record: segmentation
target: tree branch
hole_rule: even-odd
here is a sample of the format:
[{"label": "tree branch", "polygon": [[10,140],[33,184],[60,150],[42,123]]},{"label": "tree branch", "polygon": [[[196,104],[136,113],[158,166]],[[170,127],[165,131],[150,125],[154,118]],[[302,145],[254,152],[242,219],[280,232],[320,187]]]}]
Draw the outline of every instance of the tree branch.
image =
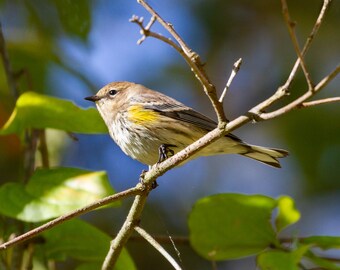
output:
[{"label": "tree branch", "polygon": [[28,240],[29,239],[36,236],[45,231],[61,223],[85,213],[118,200],[132,196],[134,196],[142,193],[145,187],[141,184],[138,184],[136,187],[120,192],[96,201],[82,208],[76,210],[64,215],[50,221],[38,227],[8,241],[0,245],[0,250],[6,249],[16,244],[18,244]]},{"label": "tree branch", "polygon": [[[284,85],[280,86],[274,95],[273,95],[268,99],[261,103],[250,112],[255,115],[262,113],[258,109],[260,108],[265,109],[289,93],[289,89],[295,76],[297,71],[300,64],[300,58],[298,58],[295,63]],[[324,0],[323,5],[316,21],[311,32],[308,37],[301,52],[302,59],[306,54],[310,47],[315,37],[318,32],[323,21],[326,13],[330,5],[331,0]]]},{"label": "tree branch", "polygon": [[164,258],[168,260],[168,262],[172,265],[174,269],[179,270],[183,269],[179,266],[179,265],[174,259],[150,234],[148,234],[145,230],[138,226],[137,226],[134,228],[136,232],[137,232],[146,240],[158,251],[162,254]]},{"label": "tree branch", "polygon": [[102,270],[108,270],[113,268],[122,250],[133,231],[140,221],[141,215],[145,205],[148,195],[152,188],[152,181],[146,184],[143,194],[136,195],[133,204],[130,209],[129,213],[125,221],[116,237],[111,241],[110,248],[102,266]]},{"label": "tree branch", "polygon": [[282,107],[281,108],[269,113],[261,113],[257,116],[262,120],[266,120],[271,119],[277,117],[294,109],[302,107],[301,106],[301,104],[313,96],[327,86],[329,82],[339,74],[340,70],[340,65],[339,65],[328,75],[323,79],[315,86],[313,90],[307,92],[295,100],[288,104]]},{"label": "tree branch", "polygon": [[336,102],[340,102],[340,97],[333,97],[331,98],[327,98],[313,101],[307,102],[303,102],[300,106],[299,104],[298,108],[305,108],[318,105],[330,103]]},{"label": "tree branch", "polygon": [[228,91],[233,80],[240,68],[242,63],[242,58],[240,58],[234,63],[233,68],[228,80],[224,89],[219,100],[220,103],[223,103],[223,101],[227,92]]},{"label": "tree branch", "polygon": [[[172,243],[184,245],[189,245],[189,240],[188,236],[171,236],[171,238],[167,235],[152,235],[152,236],[157,242],[167,244],[174,244]],[[135,242],[141,241],[144,239],[139,236],[131,236],[129,240],[130,241],[137,241]]]},{"label": "tree branch", "polygon": [[[143,6],[147,10],[174,38],[183,52],[184,58],[189,65],[191,69],[202,85],[204,90],[206,94],[209,98],[217,115],[218,121],[221,124],[227,122],[223,107],[219,101],[218,101],[216,89],[210,80],[205,71],[201,62],[199,55],[190,48],[188,46],[179,35],[175,30],[172,24],[164,20],[146,1],[142,0],[137,0],[137,2]],[[147,29],[150,36],[157,38],[160,36],[152,32]],[[166,43],[170,43],[167,40]],[[178,51],[172,44],[172,46]],[[161,40],[164,41],[162,37]]]},{"label": "tree branch", "polygon": [[290,36],[293,44],[293,46],[298,57],[300,64],[305,76],[309,89],[310,90],[314,89],[313,88],[313,84],[309,73],[306,67],[297,39],[295,31],[295,26],[296,26],[295,22],[292,21],[289,13],[288,6],[286,2],[286,0],[281,0],[282,10],[284,17],[288,30]]}]

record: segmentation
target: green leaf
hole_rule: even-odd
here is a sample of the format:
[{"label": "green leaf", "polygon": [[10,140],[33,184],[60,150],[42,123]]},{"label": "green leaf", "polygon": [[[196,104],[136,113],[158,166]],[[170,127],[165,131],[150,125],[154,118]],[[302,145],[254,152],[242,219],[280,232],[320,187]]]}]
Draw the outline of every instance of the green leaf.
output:
[{"label": "green leaf", "polygon": [[301,269],[298,266],[298,265],[303,256],[308,250],[311,247],[308,245],[304,245],[306,246],[302,246],[295,250],[291,252],[277,251],[279,250],[269,251],[265,252],[259,255],[257,261],[260,268],[266,270],[297,270]]},{"label": "green leaf", "polygon": [[114,193],[114,191],[111,187],[105,172],[94,172],[73,168],[55,168],[51,169],[38,169],[34,174],[26,186],[16,183],[7,183],[0,187],[0,213],[21,220],[29,222],[38,222],[53,218],[84,206],[94,201]]},{"label": "green leaf", "polygon": [[319,247],[323,249],[339,249],[340,247],[340,237],[334,236],[312,236],[310,237],[304,238],[304,239],[300,241],[305,244],[311,244]]},{"label": "green leaf", "polygon": [[26,92],[19,97],[12,115],[4,126],[0,131],[0,135],[15,133],[19,134],[24,130],[28,128],[49,128],[58,129],[70,132],[83,133],[107,133],[107,128],[99,114],[94,108],[86,109],[82,109],[73,104],[72,102],[32,92]]},{"label": "green leaf", "polygon": [[291,225],[297,222],[300,218],[300,212],[295,208],[295,204],[293,199],[291,197],[287,196],[282,196],[277,200],[278,202],[278,215],[276,219],[276,227],[278,232],[290,225]]},{"label": "green leaf", "polygon": [[271,213],[277,204],[275,200],[269,197],[258,195],[226,194],[218,194],[201,199],[197,201],[189,217],[190,240],[193,247],[200,255],[209,260],[221,260],[238,258],[255,254],[261,251],[270,245],[277,243],[276,235],[270,222]]},{"label": "green leaf", "polygon": [[309,252],[306,253],[305,257],[309,258],[313,263],[319,266],[323,269],[332,270],[340,270],[340,266],[335,263],[337,262],[332,262],[331,260],[327,260],[327,258],[324,258],[316,256],[316,255],[309,251]]},{"label": "green leaf", "polygon": [[[89,269],[99,269],[109,249],[111,238],[106,234],[95,227],[79,219],[73,219],[57,226],[43,233],[44,238],[46,239],[46,243],[42,246],[48,259],[57,260],[61,260],[70,257],[81,262],[85,262],[87,263],[77,268],[82,270]],[[126,249],[123,250],[117,262],[115,269],[124,270],[136,269],[136,268]]]}]

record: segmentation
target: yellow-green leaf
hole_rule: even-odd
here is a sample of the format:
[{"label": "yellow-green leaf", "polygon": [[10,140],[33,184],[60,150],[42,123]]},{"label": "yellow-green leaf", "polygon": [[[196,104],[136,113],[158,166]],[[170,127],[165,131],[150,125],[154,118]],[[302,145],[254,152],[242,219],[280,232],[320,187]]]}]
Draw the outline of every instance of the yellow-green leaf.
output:
[{"label": "yellow-green leaf", "polygon": [[62,130],[70,132],[81,133],[106,133],[107,129],[102,119],[96,109],[92,108],[88,109],[83,109],[78,107],[70,101],[64,100],[49,96],[39,94],[32,92],[27,92],[22,94],[17,101],[14,111],[7,122],[0,131],[0,135],[2,135],[14,133],[19,134],[27,128],[50,128]]},{"label": "yellow-green leaf", "polygon": [[276,219],[276,227],[278,232],[279,232],[286,227],[295,223],[300,219],[300,212],[295,208],[295,204],[293,199],[291,197],[287,196],[282,196],[278,198],[278,215]]},{"label": "yellow-green leaf", "polygon": [[304,243],[307,244],[311,244],[319,247],[323,249],[340,249],[340,237],[338,236],[312,236],[302,239],[303,244]]},{"label": "yellow-green leaf", "polygon": [[308,250],[311,247],[308,245],[305,245],[301,246],[295,250],[290,252],[281,251],[277,250],[271,250],[263,253],[258,256],[258,264],[260,268],[260,269],[267,270],[298,270],[300,269],[298,265],[303,256]]},{"label": "yellow-green leaf", "polygon": [[110,185],[106,173],[102,171],[98,172],[94,172],[73,168],[54,168],[52,169],[38,169],[31,178],[26,186],[18,183],[7,183],[0,187],[0,213],[14,218],[28,222],[39,222],[56,217],[82,207],[94,201],[115,193]]}]

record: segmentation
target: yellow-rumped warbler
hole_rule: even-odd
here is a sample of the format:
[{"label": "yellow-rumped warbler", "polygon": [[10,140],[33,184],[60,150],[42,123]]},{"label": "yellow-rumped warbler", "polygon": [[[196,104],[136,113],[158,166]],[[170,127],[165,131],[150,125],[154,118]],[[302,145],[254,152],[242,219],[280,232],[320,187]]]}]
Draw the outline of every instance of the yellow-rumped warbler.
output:
[{"label": "yellow-rumped warbler", "polygon": [[[98,109],[108,128],[110,134],[114,141],[118,144],[125,154],[145,164],[150,165],[154,164],[160,160],[160,148],[165,147],[163,155],[169,153],[173,154],[178,152],[218,126],[216,122],[179,102],[161,93],[149,89],[139,84],[128,82],[113,82],[100,89],[96,95],[84,98],[88,100],[95,102]],[[284,157],[289,153],[285,150],[261,147],[247,144],[233,134],[228,134],[203,149],[194,157],[215,155],[220,154],[239,154],[259,161],[275,167],[281,167],[277,159]]]}]

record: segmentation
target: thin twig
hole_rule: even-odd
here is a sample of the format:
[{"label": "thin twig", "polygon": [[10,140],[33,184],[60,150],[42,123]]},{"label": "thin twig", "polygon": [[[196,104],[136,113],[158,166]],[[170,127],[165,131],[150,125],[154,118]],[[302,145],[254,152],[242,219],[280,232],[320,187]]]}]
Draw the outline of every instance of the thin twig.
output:
[{"label": "thin twig", "polygon": [[[210,100],[217,115],[218,121],[221,126],[224,126],[227,121],[224,111],[224,108],[218,100],[216,89],[208,77],[201,61],[199,55],[190,48],[188,46],[175,30],[172,24],[166,21],[144,0],[136,0],[140,4],[164,27],[177,42],[179,46],[183,52],[184,58],[197,78],[203,86],[204,91]],[[159,34],[157,34],[148,30],[150,36],[158,38]],[[164,41],[168,43],[170,42]]]},{"label": "thin twig", "polygon": [[[148,29],[143,24],[143,20],[142,16],[141,18],[135,15],[133,15],[131,19],[129,21],[136,24],[140,27],[141,31],[142,38],[137,41],[137,44],[141,44],[145,39],[145,38],[150,36],[151,37],[158,39],[166,43],[175,49],[187,62],[191,60],[190,59],[185,53],[180,46],[169,38],[166,37],[159,33],[153,32]],[[151,18],[155,18],[153,15]],[[150,25],[151,19],[148,25]]]},{"label": "thin twig", "polygon": [[303,57],[298,43],[295,31],[295,22],[292,21],[289,13],[288,6],[286,2],[286,0],[281,0],[282,10],[284,17],[284,19],[286,23],[290,37],[292,41],[294,48],[299,60],[300,60],[300,64],[303,71],[310,91],[313,89],[313,84],[310,75],[308,71]]},{"label": "thin twig", "polygon": [[[330,5],[331,0],[323,0],[323,5],[321,9],[318,17],[314,25],[312,30],[307,39],[301,52],[301,57],[303,58],[310,47],[316,35],[317,34],[324,19],[327,11]],[[300,65],[300,58],[298,58],[294,65],[294,66],[290,74],[288,79],[283,87],[284,88],[288,90],[294,78],[299,65]]]},{"label": "thin twig", "polygon": [[176,245],[172,236],[168,233],[168,239],[169,239],[171,243],[173,248],[175,251],[177,255],[177,256],[182,263],[181,254]]},{"label": "thin twig", "polygon": [[106,256],[102,266],[102,270],[109,270],[113,268],[121,252],[127,241],[131,235],[134,229],[138,224],[140,220],[142,212],[144,208],[148,195],[151,190],[151,182],[146,183],[146,185],[143,193],[136,195],[127,217],[125,221],[117,235],[111,243],[109,250]]},{"label": "thin twig", "polygon": [[[274,95],[273,95],[266,100],[262,102],[248,112],[255,116],[261,114],[263,110],[267,108],[275,102],[287,95],[289,93],[289,89],[292,83],[292,82],[296,75],[298,68],[300,64],[300,58],[298,58],[295,63],[286,81],[283,85],[278,88]],[[331,0],[324,0],[323,5],[316,21],[311,32],[308,37],[301,52],[301,56],[304,57],[309,49],[316,35],[320,28],[330,4]],[[258,117],[259,120],[262,120],[261,117]]]},{"label": "thin twig", "polygon": [[233,80],[240,68],[242,63],[242,58],[240,58],[234,63],[232,71],[224,89],[219,100],[220,103],[223,103],[223,101],[227,92],[228,91]]},{"label": "thin twig", "polygon": [[298,108],[305,108],[318,105],[330,103],[336,102],[340,102],[340,97],[333,97],[331,98],[327,98],[313,101],[307,102],[303,102],[300,106],[299,104]]},{"label": "thin twig", "polygon": [[[173,243],[181,245],[189,245],[189,238],[186,236],[171,236],[171,238],[167,235],[152,235],[152,236],[156,241],[160,243],[169,244],[173,245]],[[129,239],[129,241],[141,241],[144,239],[139,236],[134,236],[132,235]]]},{"label": "thin twig", "polygon": [[163,255],[164,258],[168,260],[168,262],[172,265],[174,269],[179,270],[181,270],[182,269],[172,256],[158,243],[155,239],[142,228],[138,226],[137,226],[134,228],[136,232],[137,232],[147,241],[159,252]]},{"label": "thin twig", "polygon": [[12,94],[15,98],[16,100],[19,96],[19,93],[16,80],[14,74],[13,70],[10,63],[9,58],[8,52],[6,48],[6,45],[2,29],[1,21],[0,23],[0,52],[7,79],[7,82],[10,90]]},{"label": "thin twig", "polygon": [[198,55],[190,48],[189,47],[175,30],[172,24],[168,22],[165,21],[150,5],[143,0],[137,0],[137,2],[143,6],[152,16],[156,18],[159,23],[172,35],[186,54],[192,58],[196,58]]},{"label": "thin twig", "polygon": [[290,103],[274,111],[267,113],[262,113],[258,115],[259,119],[264,120],[272,119],[290,111],[294,109],[299,108],[301,104],[313,96],[327,86],[329,82],[333,79],[339,74],[340,70],[340,65],[339,65],[328,75],[324,78],[314,87],[313,91],[308,91],[304,94]]},{"label": "thin twig", "polygon": [[82,208],[76,210],[52,220],[28,232],[14,238],[0,245],[0,250],[8,248],[16,244],[18,244],[38,235],[47,230],[57,225],[70,219],[98,208],[118,200],[139,194],[143,192],[144,188],[140,183],[136,187],[120,192],[96,201]]}]

